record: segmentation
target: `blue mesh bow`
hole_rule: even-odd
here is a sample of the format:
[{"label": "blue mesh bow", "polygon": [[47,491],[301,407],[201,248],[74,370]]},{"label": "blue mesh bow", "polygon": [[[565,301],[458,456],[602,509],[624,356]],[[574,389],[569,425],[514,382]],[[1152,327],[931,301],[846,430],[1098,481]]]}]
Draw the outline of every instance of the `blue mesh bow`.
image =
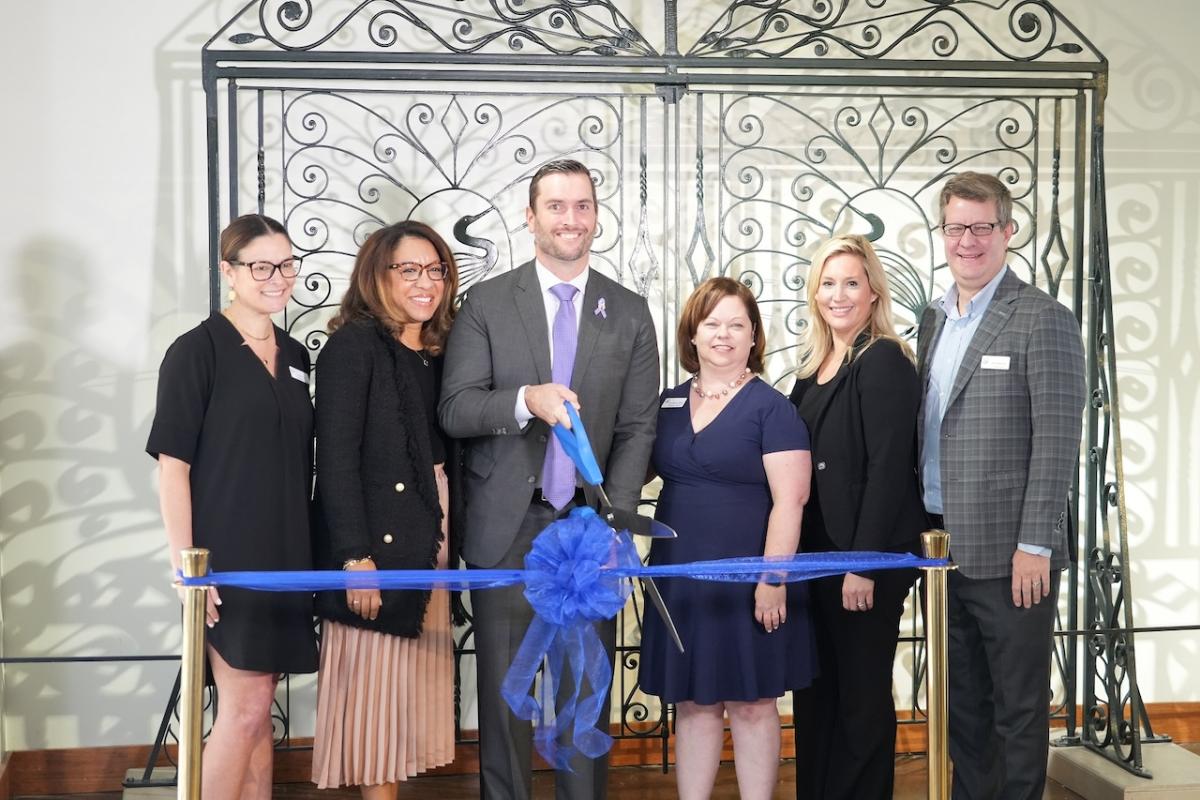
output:
[{"label": "blue mesh bow", "polygon": [[[569,760],[577,753],[593,759],[609,751],[612,737],[597,727],[611,681],[612,665],[593,623],[614,617],[624,605],[632,589],[632,583],[613,571],[634,569],[641,564],[628,532],[615,533],[590,507],[579,507],[547,527],[535,540],[525,560],[525,596],[536,614],[501,687],[501,695],[517,717],[533,721],[535,728],[534,744],[545,760],[557,769],[569,769]],[[555,706],[564,667],[569,670],[571,693]],[[535,686],[536,673],[545,659],[546,665],[539,694]]]}]

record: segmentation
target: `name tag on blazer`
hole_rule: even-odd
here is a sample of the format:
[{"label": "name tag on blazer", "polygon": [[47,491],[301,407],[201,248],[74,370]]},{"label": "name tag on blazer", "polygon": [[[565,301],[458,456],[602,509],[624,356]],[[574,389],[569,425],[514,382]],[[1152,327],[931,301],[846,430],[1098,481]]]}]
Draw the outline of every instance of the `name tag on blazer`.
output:
[{"label": "name tag on blazer", "polygon": [[289,369],[291,377],[307,384],[308,382],[308,376],[305,371],[290,365]]},{"label": "name tag on blazer", "polygon": [[981,369],[988,370],[1002,370],[1006,371],[1010,369],[1010,356],[988,355],[984,355],[981,360]]},{"label": "name tag on blazer", "polygon": [[681,408],[686,404],[687,398],[685,397],[668,397],[663,400],[661,407],[664,408]]}]

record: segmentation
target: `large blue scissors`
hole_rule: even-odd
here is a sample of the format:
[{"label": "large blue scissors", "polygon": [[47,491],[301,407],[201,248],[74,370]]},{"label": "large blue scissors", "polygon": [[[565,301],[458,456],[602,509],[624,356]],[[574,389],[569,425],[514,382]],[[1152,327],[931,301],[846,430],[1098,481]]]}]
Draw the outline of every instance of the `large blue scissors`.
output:
[{"label": "large blue scissors", "polygon": [[[627,530],[633,534],[657,538],[676,538],[677,532],[663,523],[630,510],[614,508],[603,488],[603,475],[597,462],[584,426],[573,405],[567,401],[565,406],[571,425],[569,429],[561,423],[555,424],[552,430],[566,453],[574,463],[584,482],[584,493],[587,501],[613,530]],[[641,580],[644,592],[652,601],[678,650],[682,653],[685,649],[665,603],[652,578],[644,576]]]}]

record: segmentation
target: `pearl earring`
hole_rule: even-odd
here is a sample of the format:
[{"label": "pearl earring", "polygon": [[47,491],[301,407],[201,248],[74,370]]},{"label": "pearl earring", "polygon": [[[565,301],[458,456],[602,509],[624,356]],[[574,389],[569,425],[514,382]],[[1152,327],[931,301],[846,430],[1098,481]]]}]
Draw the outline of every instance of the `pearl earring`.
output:
[{"label": "pearl earring", "polygon": [[231,287],[228,292],[228,300],[232,303],[237,298],[236,291]]}]

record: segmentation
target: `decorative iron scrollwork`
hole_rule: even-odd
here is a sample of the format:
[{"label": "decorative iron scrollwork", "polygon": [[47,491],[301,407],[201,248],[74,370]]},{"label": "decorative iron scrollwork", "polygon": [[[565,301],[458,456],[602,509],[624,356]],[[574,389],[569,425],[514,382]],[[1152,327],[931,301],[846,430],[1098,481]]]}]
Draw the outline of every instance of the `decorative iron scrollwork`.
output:
[{"label": "decorative iron scrollwork", "polygon": [[[316,352],[359,245],[379,226],[411,216],[434,222],[455,249],[465,288],[524,259],[524,190],[531,174],[548,159],[569,154],[587,163],[597,186],[601,220],[591,262],[649,297],[669,355],[674,317],[692,286],[714,273],[736,276],[756,293],[769,329],[767,373],[786,382],[809,313],[803,299],[809,254],[832,233],[859,232],[873,240],[890,275],[901,321],[909,326],[948,282],[936,227],[937,191],[947,177],[966,168],[996,172],[1014,193],[1016,229],[1008,263],[1021,277],[1065,298],[1073,289],[1098,368],[1090,377],[1088,481],[1078,500],[1087,517],[1085,654],[1084,741],[1135,772],[1140,768],[1140,727],[1151,733],[1137,694],[1121,475],[1109,473],[1121,461],[1104,211],[1102,113],[1107,62],[1047,0],[732,0],[680,57],[678,3],[664,0],[663,47],[657,47],[608,0],[360,0],[346,3],[264,0],[251,3],[204,47],[206,91],[231,93],[229,104],[210,102],[210,188],[236,197],[282,218],[307,261],[285,321],[291,333]],[[634,629],[618,645],[622,735],[663,737],[665,761],[671,711],[642,696],[636,682],[638,605],[626,608]],[[1054,649],[1066,698],[1055,714],[1075,732],[1075,640]],[[911,647],[912,711],[920,719],[924,648]],[[971,69],[1021,77],[1019,84],[974,80]],[[1085,126],[1092,132],[1092,161],[1072,151]],[[457,659],[470,655],[470,628],[456,639]],[[241,67],[270,61],[272,79]],[[253,107],[258,127],[230,117]],[[1085,225],[1093,228],[1090,258],[1084,259]],[[214,199],[212,249],[222,216]],[[1116,507],[1116,536],[1106,515]],[[1076,627],[1073,604],[1064,626]]]},{"label": "decorative iron scrollwork", "polygon": [[609,0],[565,0],[535,3],[518,0],[470,0],[439,3],[414,0],[365,0],[352,7],[316,4],[309,0],[261,0],[254,15],[249,7],[230,28],[225,43],[240,47],[261,47],[265,45],[288,52],[344,51],[441,52],[463,54],[490,52],[535,53],[564,56],[588,54],[610,57],[656,55],[655,50]]},{"label": "decorative iron scrollwork", "polygon": [[[884,60],[947,60],[959,58],[1018,61],[1075,57],[1087,52],[1092,59],[1098,57],[1093,46],[1045,0],[1003,0],[995,5],[957,0],[815,0],[797,5],[779,0],[735,0],[696,42],[689,54],[695,56],[718,55],[735,58],[812,58]],[[796,6],[811,8],[811,14],[797,10]]]}]

